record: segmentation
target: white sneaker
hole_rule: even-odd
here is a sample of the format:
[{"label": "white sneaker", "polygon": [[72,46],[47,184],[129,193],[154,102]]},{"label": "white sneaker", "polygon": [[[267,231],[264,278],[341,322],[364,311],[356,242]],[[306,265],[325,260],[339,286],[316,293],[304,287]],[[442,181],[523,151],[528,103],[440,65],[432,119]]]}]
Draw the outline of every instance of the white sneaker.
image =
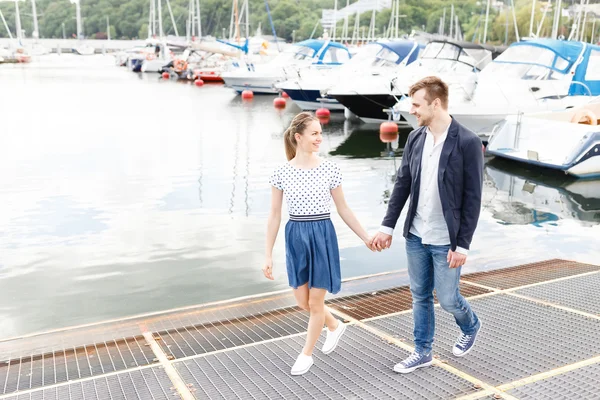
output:
[{"label": "white sneaker", "polygon": [[338,327],[333,331],[327,330],[327,335],[326,339],[322,348],[322,352],[325,354],[331,353],[336,347],[338,343],[340,338],[346,329],[346,325],[340,321],[338,321]]},{"label": "white sneaker", "polygon": [[305,355],[305,354],[301,352],[291,370],[291,375],[301,375],[307,372],[313,364],[313,357]]}]

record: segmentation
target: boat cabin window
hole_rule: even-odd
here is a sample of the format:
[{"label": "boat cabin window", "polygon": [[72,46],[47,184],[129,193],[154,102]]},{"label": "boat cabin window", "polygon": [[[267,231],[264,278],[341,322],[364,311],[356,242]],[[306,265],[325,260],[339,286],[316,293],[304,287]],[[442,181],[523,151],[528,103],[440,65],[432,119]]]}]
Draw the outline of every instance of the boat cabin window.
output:
[{"label": "boat cabin window", "polygon": [[[450,43],[441,43],[435,42],[427,45],[421,56],[422,59],[455,60],[468,66],[472,70],[474,66],[480,70],[491,61],[491,51],[484,49],[465,49]],[[462,69],[461,67],[454,67]]]},{"label": "boat cabin window", "polygon": [[361,65],[367,67],[373,63],[378,54],[384,47],[377,43],[373,43],[365,46],[360,49],[345,65],[356,67]]},{"label": "boat cabin window", "polygon": [[568,60],[558,55],[549,49],[536,46],[524,45],[517,45],[509,48],[488,65],[482,72],[483,76],[529,80],[559,80],[565,78],[565,73],[560,71],[566,71],[570,64]]},{"label": "boat cabin window", "polygon": [[400,58],[398,54],[385,47],[381,47],[383,48],[376,54],[375,59],[371,65],[377,67],[391,67],[396,65]]},{"label": "boat cabin window", "polygon": [[596,81],[600,80],[600,50],[592,50],[588,61],[588,65],[586,70],[586,74],[584,79],[587,81]]},{"label": "boat cabin window", "polygon": [[296,49],[294,49],[294,54],[293,59],[296,60],[303,60],[312,58],[315,53],[315,51],[311,48],[302,46]]},{"label": "boat cabin window", "polygon": [[556,54],[549,49],[541,47],[528,45],[519,45],[517,46],[511,46],[498,56],[495,61],[500,62],[509,62],[525,64],[535,64],[552,67]]},{"label": "boat cabin window", "polygon": [[349,56],[347,51],[343,49],[334,47],[329,47],[325,52],[322,58],[322,62],[326,64],[333,63],[344,63],[349,60]]}]

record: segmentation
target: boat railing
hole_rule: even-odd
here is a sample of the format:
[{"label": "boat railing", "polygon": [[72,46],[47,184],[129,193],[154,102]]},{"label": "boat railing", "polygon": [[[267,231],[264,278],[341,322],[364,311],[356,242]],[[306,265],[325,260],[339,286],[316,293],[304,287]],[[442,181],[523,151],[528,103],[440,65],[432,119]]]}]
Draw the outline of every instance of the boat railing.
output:
[{"label": "boat railing", "polygon": [[590,89],[587,85],[582,82],[578,81],[572,81],[570,87],[569,85],[569,90],[570,92],[571,85],[575,84],[583,86],[586,90],[589,96],[592,96],[592,93]]}]

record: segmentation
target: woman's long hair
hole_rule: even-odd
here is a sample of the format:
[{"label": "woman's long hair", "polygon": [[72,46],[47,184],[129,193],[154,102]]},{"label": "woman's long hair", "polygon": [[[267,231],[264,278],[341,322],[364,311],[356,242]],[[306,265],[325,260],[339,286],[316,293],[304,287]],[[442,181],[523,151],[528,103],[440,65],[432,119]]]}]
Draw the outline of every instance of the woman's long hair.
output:
[{"label": "woman's long hair", "polygon": [[297,143],[295,138],[295,134],[298,133],[302,134],[308,125],[312,121],[319,121],[312,113],[308,112],[301,112],[294,117],[291,122],[289,126],[284,133],[284,140],[286,155],[288,161],[294,158],[296,154]]}]

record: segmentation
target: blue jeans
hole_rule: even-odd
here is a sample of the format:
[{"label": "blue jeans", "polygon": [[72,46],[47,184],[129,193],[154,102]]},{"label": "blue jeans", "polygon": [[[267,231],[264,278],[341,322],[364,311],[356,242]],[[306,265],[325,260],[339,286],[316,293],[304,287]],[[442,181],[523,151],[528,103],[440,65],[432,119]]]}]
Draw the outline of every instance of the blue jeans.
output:
[{"label": "blue jeans", "polygon": [[435,328],[434,300],[433,293],[434,287],[441,307],[453,315],[462,332],[468,335],[473,334],[479,327],[479,319],[471,309],[469,304],[460,293],[459,286],[461,267],[450,269],[446,258],[451,245],[433,245],[423,244],[420,237],[410,233],[406,239],[406,247],[408,263],[408,268],[413,305],[415,351],[427,354],[432,350]]}]

